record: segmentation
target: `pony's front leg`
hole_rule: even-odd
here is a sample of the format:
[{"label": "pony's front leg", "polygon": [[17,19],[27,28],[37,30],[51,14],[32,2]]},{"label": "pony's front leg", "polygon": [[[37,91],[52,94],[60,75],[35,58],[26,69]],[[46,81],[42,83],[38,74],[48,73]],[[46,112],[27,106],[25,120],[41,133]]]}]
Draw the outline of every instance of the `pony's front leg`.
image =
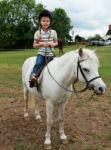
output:
[{"label": "pony's front leg", "polygon": [[35,119],[40,121],[41,123],[41,118],[39,110],[39,101],[41,101],[37,99],[37,96],[34,96],[35,106]]},{"label": "pony's front leg", "polygon": [[53,121],[53,110],[54,108],[53,103],[48,100],[46,100],[46,106],[47,120],[47,129],[45,137],[45,142],[44,143],[45,149],[51,149],[51,143],[50,134],[51,128]]},{"label": "pony's front leg", "polygon": [[59,127],[60,139],[63,144],[66,144],[67,142],[67,138],[64,132],[64,112],[66,104],[66,102],[64,103],[59,104],[59,117],[58,115],[59,119]]},{"label": "pony's front leg", "polygon": [[28,91],[27,87],[24,86],[24,106],[25,104],[24,111],[24,118],[25,118],[29,117],[28,110],[28,95],[29,91]]}]

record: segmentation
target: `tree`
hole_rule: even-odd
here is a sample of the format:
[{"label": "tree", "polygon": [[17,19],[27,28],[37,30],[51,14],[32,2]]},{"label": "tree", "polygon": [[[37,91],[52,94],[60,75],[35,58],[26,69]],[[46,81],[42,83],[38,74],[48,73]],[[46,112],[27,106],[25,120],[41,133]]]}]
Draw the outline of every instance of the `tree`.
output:
[{"label": "tree", "polygon": [[[32,46],[34,32],[38,29],[39,25],[38,18],[39,13],[45,8],[41,3],[39,4],[35,4],[35,0],[4,0],[0,1],[0,47],[3,48],[27,48]],[[71,36],[69,34],[70,29],[72,28],[70,19],[67,15],[64,9],[58,8],[57,8],[52,12],[53,18],[52,28],[53,28],[57,31],[58,35],[59,38],[65,41],[69,41],[71,40]]]},{"label": "tree", "polygon": [[64,9],[60,8],[56,8],[52,13],[53,18],[52,27],[52,28],[56,30],[58,34],[58,38],[63,40],[64,41],[71,41],[71,36],[69,35],[69,31],[72,29],[71,22],[70,18],[67,16],[67,14]]},{"label": "tree", "polygon": [[35,31],[38,26],[37,20],[37,16],[43,8],[43,5],[41,4],[35,5],[35,1],[33,0],[23,0],[25,1],[17,0],[2,0],[4,1],[0,1],[0,33],[1,31],[0,40],[0,47],[6,48],[13,47],[23,48],[28,47],[32,45],[33,37],[33,35]]},{"label": "tree", "polygon": [[85,38],[78,35],[76,35],[75,38],[75,42],[78,42],[85,41]]},{"label": "tree", "polygon": [[97,40],[98,42],[101,38],[102,37],[98,34],[96,34],[93,36],[88,37],[88,41]]}]

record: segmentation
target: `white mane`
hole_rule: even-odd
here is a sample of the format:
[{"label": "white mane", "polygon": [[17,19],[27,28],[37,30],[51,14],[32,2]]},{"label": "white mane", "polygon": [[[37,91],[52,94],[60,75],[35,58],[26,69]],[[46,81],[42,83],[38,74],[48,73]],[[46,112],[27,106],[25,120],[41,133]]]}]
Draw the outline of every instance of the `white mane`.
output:
[{"label": "white mane", "polygon": [[[83,49],[84,53],[83,54],[83,59],[93,60],[94,61],[99,65],[99,61],[97,56],[96,55],[95,51],[93,50],[88,49],[84,48]],[[76,50],[74,50],[67,53],[60,57],[61,59],[65,59],[63,58],[70,56],[69,58],[71,59],[71,58],[75,56],[76,53],[76,56],[80,57],[79,56],[78,51],[80,50],[78,49]]]}]

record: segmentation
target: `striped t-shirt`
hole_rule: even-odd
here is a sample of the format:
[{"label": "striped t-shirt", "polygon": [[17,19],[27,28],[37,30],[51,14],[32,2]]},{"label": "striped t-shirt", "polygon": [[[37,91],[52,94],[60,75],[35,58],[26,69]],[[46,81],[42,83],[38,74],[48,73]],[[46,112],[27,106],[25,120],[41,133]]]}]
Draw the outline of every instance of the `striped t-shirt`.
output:
[{"label": "striped t-shirt", "polygon": [[[41,42],[49,42],[50,43],[57,40],[57,35],[56,31],[51,29],[46,32],[41,29],[41,33],[39,30],[35,32],[34,36],[34,40],[37,40]],[[46,53],[47,56],[53,56],[53,53],[52,54],[51,50],[52,49],[52,51],[54,51],[54,48],[53,48],[49,49],[51,48],[48,48],[40,47],[38,53],[39,54],[43,55],[44,57]]]}]

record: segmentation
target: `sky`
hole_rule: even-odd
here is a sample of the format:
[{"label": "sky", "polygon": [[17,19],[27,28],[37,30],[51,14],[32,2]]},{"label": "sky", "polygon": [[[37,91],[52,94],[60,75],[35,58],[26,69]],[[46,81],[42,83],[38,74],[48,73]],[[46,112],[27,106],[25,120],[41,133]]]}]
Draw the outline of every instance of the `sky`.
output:
[{"label": "sky", "polygon": [[72,25],[73,25],[74,35],[75,35],[79,34],[80,36],[87,37],[86,38],[90,36],[94,36],[95,34],[99,34],[102,36],[104,36],[106,33],[108,29],[109,24],[111,24],[111,0],[83,0],[85,1],[79,0],[36,0],[36,3],[42,3],[45,7],[46,5],[46,9],[50,10],[54,10],[56,8],[61,8],[65,9],[66,12],[69,17],[70,17]]}]

